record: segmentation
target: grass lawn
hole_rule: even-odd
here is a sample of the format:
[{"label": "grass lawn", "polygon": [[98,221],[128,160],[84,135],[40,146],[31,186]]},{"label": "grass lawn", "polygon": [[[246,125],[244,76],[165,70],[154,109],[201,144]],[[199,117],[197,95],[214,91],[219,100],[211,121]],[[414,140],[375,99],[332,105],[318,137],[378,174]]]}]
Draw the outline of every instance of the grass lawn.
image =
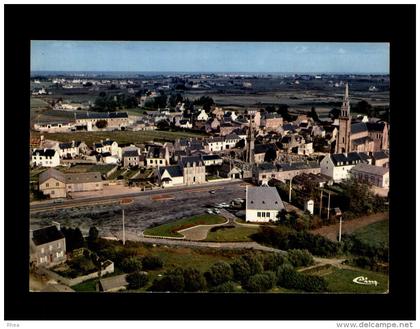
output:
[{"label": "grass lawn", "polygon": [[206,241],[227,242],[253,241],[249,236],[259,231],[259,227],[249,227],[235,226],[234,228],[226,227],[227,228],[222,228],[214,232],[209,232],[207,236]]},{"label": "grass lawn", "polygon": [[[189,132],[181,132],[159,131],[113,131],[91,132],[80,132],[58,133],[42,133],[46,139],[55,140],[62,142],[70,142],[73,140],[77,140],[84,141],[87,145],[91,145],[95,142],[98,142],[107,138],[111,139],[119,143],[130,143],[139,144],[154,140],[157,141],[173,141],[178,138],[197,137],[202,137],[206,135]],[[32,132],[33,138],[40,137],[41,133],[34,131]]]},{"label": "grass lawn", "polygon": [[[385,293],[388,289],[388,276],[382,273],[369,271],[363,269],[357,270],[343,269],[333,268],[330,274],[324,275],[323,276],[328,283],[328,287],[331,292],[344,293]],[[364,285],[358,284],[353,282],[353,279],[360,276],[366,277],[370,280],[375,280],[378,282],[378,286],[372,285]]]},{"label": "grass lawn", "polygon": [[44,108],[49,107],[49,104],[43,100],[39,98],[30,97],[30,105],[31,109],[34,108]]},{"label": "grass lawn", "polygon": [[381,245],[388,246],[389,242],[389,223],[388,219],[383,221],[377,222],[366,226],[357,230],[353,232],[353,236],[354,235],[361,240],[366,243],[375,246],[379,246]]},{"label": "grass lawn", "polygon": [[98,279],[93,279],[81,283],[71,287],[71,288],[77,292],[89,292],[96,291],[96,283],[100,280]]},{"label": "grass lawn", "polygon": [[153,228],[145,229],[144,234],[148,235],[161,236],[178,237],[182,237],[183,235],[177,232],[177,231],[198,225],[208,225],[224,223],[226,220],[224,217],[215,215],[207,214],[202,214],[204,215],[199,215],[188,218],[183,219],[173,222],[165,224]]}]

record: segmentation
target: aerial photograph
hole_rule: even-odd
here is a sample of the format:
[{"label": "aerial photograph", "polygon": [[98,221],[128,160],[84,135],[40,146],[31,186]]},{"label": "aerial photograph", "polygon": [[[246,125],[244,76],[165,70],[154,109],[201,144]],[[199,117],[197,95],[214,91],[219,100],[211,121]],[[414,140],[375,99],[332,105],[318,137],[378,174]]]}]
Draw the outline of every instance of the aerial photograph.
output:
[{"label": "aerial photograph", "polygon": [[96,41],[31,40],[29,156],[30,225],[29,236],[29,288],[31,292],[161,293],[312,294],[389,294],[389,162],[390,108],[389,43],[300,42]]}]

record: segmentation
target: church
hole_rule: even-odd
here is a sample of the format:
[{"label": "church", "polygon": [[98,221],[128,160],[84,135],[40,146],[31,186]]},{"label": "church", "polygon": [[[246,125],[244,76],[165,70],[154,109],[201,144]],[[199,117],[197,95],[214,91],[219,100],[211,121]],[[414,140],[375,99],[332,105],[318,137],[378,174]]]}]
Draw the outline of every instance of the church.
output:
[{"label": "church", "polygon": [[364,152],[375,152],[389,148],[388,141],[388,132],[389,128],[388,123],[382,121],[376,122],[370,122],[352,123],[350,112],[350,105],[348,84],[346,82],[344,98],[339,118],[339,124],[335,148],[335,153]]}]

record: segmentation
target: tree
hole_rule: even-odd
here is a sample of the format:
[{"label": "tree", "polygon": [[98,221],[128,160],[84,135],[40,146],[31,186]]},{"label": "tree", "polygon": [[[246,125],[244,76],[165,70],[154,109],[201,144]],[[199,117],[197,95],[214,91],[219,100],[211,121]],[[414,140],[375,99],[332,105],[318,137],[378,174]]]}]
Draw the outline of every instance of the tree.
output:
[{"label": "tree", "polygon": [[148,282],[149,279],[147,274],[143,272],[137,271],[132,273],[131,273],[126,276],[126,280],[128,283],[128,288],[133,290],[138,289],[145,286]]},{"label": "tree", "polygon": [[336,119],[340,116],[341,112],[341,110],[336,108],[333,108],[329,113],[329,117],[334,120],[335,119]]},{"label": "tree", "polygon": [[205,273],[205,277],[207,281],[208,284],[212,286],[216,286],[228,281],[232,280],[233,276],[233,272],[229,264],[225,262],[221,261],[217,263],[216,263],[210,267],[210,269]]},{"label": "tree", "polygon": [[271,147],[266,152],[264,158],[264,162],[271,162],[275,160],[276,160],[277,156],[276,150],[275,149]]},{"label": "tree", "polygon": [[203,275],[199,270],[192,268],[185,268],[184,270],[183,268],[184,286],[184,291],[191,292],[200,291],[204,291],[206,287],[206,281]]},{"label": "tree", "polygon": [[247,261],[241,257],[241,258],[235,260],[231,265],[231,266],[233,273],[233,278],[237,281],[242,282],[246,282],[251,275],[251,268]]},{"label": "tree", "polygon": [[314,121],[315,123],[320,122],[318,115],[316,112],[315,107],[311,107],[311,113],[310,111],[309,117],[311,117]]},{"label": "tree", "polygon": [[254,292],[264,292],[272,288],[273,288],[276,283],[277,279],[276,274],[273,272],[269,271],[251,276],[244,286],[244,287],[247,291]]},{"label": "tree", "polygon": [[160,257],[156,256],[145,256],[142,260],[143,269],[148,270],[152,270],[159,269],[163,267],[163,261]]},{"label": "tree", "polygon": [[84,239],[82,234],[79,228],[74,229],[70,228],[63,227],[61,230],[64,235],[66,239],[66,250],[69,251],[73,251],[74,249],[78,249],[84,246]]},{"label": "tree", "polygon": [[354,105],[354,106],[351,110],[351,111],[356,113],[365,114],[371,116],[372,112],[371,114],[372,107],[367,101],[363,100],[360,101]]},{"label": "tree", "polygon": [[127,273],[130,273],[136,271],[140,271],[142,268],[142,264],[141,260],[137,257],[130,257],[123,259],[120,266],[123,271]]},{"label": "tree", "polygon": [[228,281],[226,282],[221,284],[210,289],[210,292],[217,292],[221,293],[234,292],[236,287],[235,288],[235,283],[232,281]]},{"label": "tree", "polygon": [[289,262],[287,256],[277,253],[269,253],[264,259],[264,270],[269,271],[275,271],[279,268],[278,267]]},{"label": "tree", "polygon": [[165,291],[180,292],[184,291],[185,284],[184,283],[183,271],[182,268],[176,268],[166,272],[162,278],[158,278],[154,280],[152,285],[150,289],[152,291]]},{"label": "tree", "polygon": [[162,130],[168,130],[170,127],[170,123],[166,120],[160,120],[157,124],[157,129]]},{"label": "tree", "polygon": [[374,195],[370,188],[372,186],[367,182],[363,182],[353,177],[342,182],[341,186],[342,190],[341,194],[342,198],[347,200],[347,204],[343,206],[345,210],[346,209],[354,214],[369,214],[374,211],[375,199]]},{"label": "tree", "polygon": [[99,233],[98,229],[97,228],[93,226],[94,227],[90,227],[89,231],[88,240],[91,241],[96,241],[98,239]]},{"label": "tree", "polygon": [[212,98],[208,96],[203,96],[199,98],[195,100],[194,100],[193,104],[196,105],[202,106],[204,110],[208,111],[209,109],[210,111],[211,106],[215,104]]},{"label": "tree", "polygon": [[246,140],[242,139],[236,143],[235,148],[241,148],[241,149],[245,147],[245,141]]},{"label": "tree", "polygon": [[252,253],[249,254],[247,254],[240,257],[247,262],[250,268],[251,275],[262,273],[264,269],[263,266],[263,259],[256,254]]},{"label": "tree", "polygon": [[292,117],[288,111],[289,107],[287,104],[279,104],[279,107],[277,113],[281,115],[283,119],[289,122],[292,121]]},{"label": "tree", "polygon": [[288,250],[288,258],[291,264],[295,267],[308,266],[313,264],[314,262],[313,256],[306,249],[300,250],[302,249],[292,249]]}]

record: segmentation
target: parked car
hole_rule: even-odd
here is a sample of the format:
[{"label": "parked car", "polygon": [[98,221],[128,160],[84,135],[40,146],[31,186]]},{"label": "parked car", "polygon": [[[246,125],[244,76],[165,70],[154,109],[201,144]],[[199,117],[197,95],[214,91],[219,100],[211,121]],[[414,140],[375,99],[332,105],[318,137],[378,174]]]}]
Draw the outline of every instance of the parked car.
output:
[{"label": "parked car", "polygon": [[209,208],[206,212],[209,214],[213,214],[213,211],[210,209]]},{"label": "parked car", "polygon": [[215,194],[217,192],[214,190],[210,190],[209,193],[211,194]]}]

